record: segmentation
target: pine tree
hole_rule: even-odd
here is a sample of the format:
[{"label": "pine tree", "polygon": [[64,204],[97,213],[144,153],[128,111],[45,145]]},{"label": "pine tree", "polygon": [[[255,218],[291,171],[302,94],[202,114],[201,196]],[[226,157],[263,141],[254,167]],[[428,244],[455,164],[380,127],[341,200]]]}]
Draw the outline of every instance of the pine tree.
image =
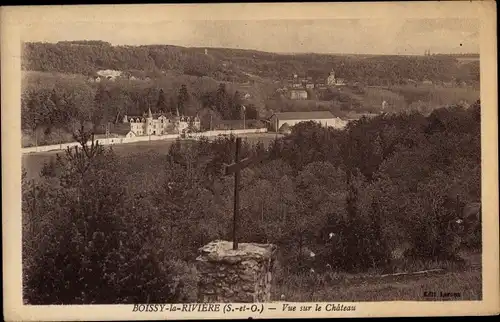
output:
[{"label": "pine tree", "polygon": [[94,98],[94,107],[91,116],[91,120],[93,124],[95,130],[100,125],[109,121],[108,112],[108,104],[110,103],[111,99],[109,92],[102,86],[100,86],[97,91]]},{"label": "pine tree", "polygon": [[179,112],[182,116],[186,111],[186,107],[190,100],[189,95],[187,88],[187,86],[183,84],[179,90],[178,96],[178,100],[177,104]]},{"label": "pine tree", "polygon": [[173,115],[177,115],[177,104],[174,98],[175,97],[170,97],[169,100],[168,106],[168,111]]},{"label": "pine tree", "polygon": [[166,98],[163,89],[160,89],[156,106],[156,112],[164,112],[168,111],[168,108]]},{"label": "pine tree", "polygon": [[231,101],[231,119],[238,120],[243,118],[242,103],[241,97],[239,91],[235,91],[235,92]]},{"label": "pine tree", "polygon": [[215,107],[216,109],[222,117],[227,119],[228,114],[229,110],[228,102],[229,100],[228,93],[227,95],[225,84],[221,83],[218,88],[216,93],[215,102]]}]

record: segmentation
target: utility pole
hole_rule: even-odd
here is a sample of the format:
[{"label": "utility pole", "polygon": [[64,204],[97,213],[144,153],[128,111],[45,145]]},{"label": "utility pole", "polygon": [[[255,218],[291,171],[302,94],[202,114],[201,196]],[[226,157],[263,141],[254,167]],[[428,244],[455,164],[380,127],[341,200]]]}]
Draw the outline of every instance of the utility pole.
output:
[{"label": "utility pole", "polygon": [[106,128],[105,132],[106,136],[106,141],[108,141],[110,132],[109,129],[109,120],[106,124]]},{"label": "utility pole", "polygon": [[276,119],[276,127],[275,132],[276,130],[275,134],[276,132],[276,140],[278,137],[278,129],[279,131],[278,127],[279,123],[277,116]]},{"label": "utility pole", "polygon": [[242,105],[243,115],[243,129],[246,129],[246,122],[245,118],[246,114],[246,107]]}]

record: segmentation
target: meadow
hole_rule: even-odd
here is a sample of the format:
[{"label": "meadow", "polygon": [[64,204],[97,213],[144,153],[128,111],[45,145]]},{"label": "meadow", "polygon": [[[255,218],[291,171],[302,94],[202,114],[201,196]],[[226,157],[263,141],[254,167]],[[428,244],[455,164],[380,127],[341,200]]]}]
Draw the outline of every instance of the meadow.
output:
[{"label": "meadow", "polygon": [[[157,153],[160,155],[168,155],[170,148],[175,142],[175,140],[163,140],[161,141],[145,141],[116,145],[111,146],[113,150],[118,156],[137,155],[151,153]],[[22,167],[27,171],[27,179],[35,179],[39,177],[40,171],[45,163],[47,163],[56,158],[56,155],[65,155],[64,149],[59,151],[55,151],[23,154],[22,159]],[[255,144],[258,142],[262,142],[266,147],[277,137],[281,137],[281,134],[269,133],[262,133],[258,134],[248,134],[242,139],[250,144]],[[182,144],[188,144],[192,141],[185,140]],[[143,167],[149,167],[146,163]]]}]

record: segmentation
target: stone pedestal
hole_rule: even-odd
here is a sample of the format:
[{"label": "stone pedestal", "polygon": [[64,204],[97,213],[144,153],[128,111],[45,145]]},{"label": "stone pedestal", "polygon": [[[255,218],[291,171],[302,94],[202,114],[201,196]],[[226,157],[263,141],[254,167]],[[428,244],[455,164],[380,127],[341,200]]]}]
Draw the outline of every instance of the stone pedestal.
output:
[{"label": "stone pedestal", "polygon": [[269,302],[271,293],[271,284],[272,272],[276,251],[276,246],[271,244],[239,243],[237,250],[233,250],[233,242],[217,240],[210,243],[199,249],[200,253],[197,259],[197,266],[200,273],[200,279],[198,289],[198,302],[242,303]]}]

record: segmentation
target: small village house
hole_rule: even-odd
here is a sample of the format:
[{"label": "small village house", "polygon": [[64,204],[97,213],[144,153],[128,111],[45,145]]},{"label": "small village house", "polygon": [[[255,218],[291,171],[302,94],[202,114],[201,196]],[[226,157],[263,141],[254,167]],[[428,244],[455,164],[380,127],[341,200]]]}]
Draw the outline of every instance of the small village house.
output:
[{"label": "small village house", "polygon": [[128,124],[122,123],[120,124],[114,124],[110,130],[110,135],[107,137],[124,137],[128,138],[137,136],[131,130],[130,126]]},{"label": "small village house", "polygon": [[302,89],[297,89],[293,88],[295,89],[291,89],[288,94],[289,94],[289,98],[293,100],[305,100],[308,98],[308,94],[306,90]]},{"label": "small village house", "polygon": [[96,74],[101,77],[108,80],[113,81],[122,76],[122,71],[116,70],[111,70],[107,69],[109,70],[98,70]]},{"label": "small village house", "polygon": [[335,82],[335,86],[345,86],[346,84],[345,80],[341,78],[337,78]]},{"label": "small village house", "polygon": [[315,88],[320,89],[326,89],[326,83],[325,79],[321,78],[318,78],[316,81]]}]

